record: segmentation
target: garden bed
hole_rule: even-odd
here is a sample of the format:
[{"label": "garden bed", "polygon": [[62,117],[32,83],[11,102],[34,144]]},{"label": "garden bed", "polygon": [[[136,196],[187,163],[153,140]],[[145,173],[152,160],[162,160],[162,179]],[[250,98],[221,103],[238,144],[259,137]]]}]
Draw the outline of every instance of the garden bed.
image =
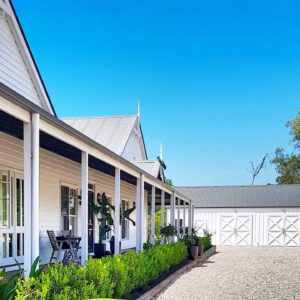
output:
[{"label": "garden bed", "polygon": [[43,300],[58,299],[75,299],[80,300],[100,297],[105,298],[130,299],[135,299],[138,297],[136,293],[143,291],[150,285],[157,284],[159,279],[168,276],[170,269],[174,271],[185,263],[187,256],[187,249],[182,241],[177,243],[159,245],[142,252],[129,251],[125,254],[99,259],[89,259],[85,265],[77,267],[73,265],[65,266],[59,263],[54,264],[49,267],[38,277],[17,281],[17,299],[22,300],[45,299]]},{"label": "garden bed", "polygon": [[177,266],[164,274],[158,279],[152,283],[146,291],[144,290],[143,294],[138,295],[137,293],[132,295],[129,299],[134,299],[143,300],[154,299],[166,289],[183,274],[198,266],[207,260],[211,256],[216,253],[216,247],[217,246],[213,245],[204,252],[202,256],[200,256],[195,260],[188,260]]},{"label": "garden bed", "polygon": [[192,262],[189,260],[185,260],[185,261],[178,265],[173,267],[167,271],[163,272],[158,279],[157,279],[152,282],[150,282],[148,286],[142,289],[139,289],[135,291],[126,298],[126,299],[130,300],[139,299],[149,299],[148,297],[144,298],[144,294],[145,296],[148,292],[149,291],[155,288],[170,277],[178,271],[179,271],[184,268]]}]

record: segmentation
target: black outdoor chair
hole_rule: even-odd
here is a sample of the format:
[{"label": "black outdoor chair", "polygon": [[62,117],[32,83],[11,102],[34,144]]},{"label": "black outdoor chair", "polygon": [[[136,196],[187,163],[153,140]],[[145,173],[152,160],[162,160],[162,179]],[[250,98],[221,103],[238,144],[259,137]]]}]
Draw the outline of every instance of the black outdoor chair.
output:
[{"label": "black outdoor chair", "polygon": [[[60,256],[60,254],[62,251],[69,250],[70,248],[68,244],[62,240],[57,237],[56,236],[53,230],[47,230],[47,232],[52,248],[52,252],[51,257],[49,263],[51,263],[53,259],[57,260]],[[55,252],[57,252],[56,255],[55,257]]]}]

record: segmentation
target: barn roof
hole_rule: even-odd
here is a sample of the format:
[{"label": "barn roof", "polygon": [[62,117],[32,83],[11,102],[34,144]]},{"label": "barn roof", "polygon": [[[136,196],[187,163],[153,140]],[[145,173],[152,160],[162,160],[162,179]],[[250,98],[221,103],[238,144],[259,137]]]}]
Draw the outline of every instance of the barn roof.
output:
[{"label": "barn roof", "polygon": [[138,117],[136,114],[131,116],[121,116],[99,117],[85,117],[63,118],[62,120],[71,126],[84,134],[98,143],[106,147],[121,156],[123,152],[130,135],[134,127]]},{"label": "barn roof", "polygon": [[257,207],[300,207],[300,185],[296,184],[288,185],[272,185],[250,186],[221,186],[203,187],[199,186],[189,187],[176,187],[177,190],[191,199],[195,207],[202,208],[228,208]]}]

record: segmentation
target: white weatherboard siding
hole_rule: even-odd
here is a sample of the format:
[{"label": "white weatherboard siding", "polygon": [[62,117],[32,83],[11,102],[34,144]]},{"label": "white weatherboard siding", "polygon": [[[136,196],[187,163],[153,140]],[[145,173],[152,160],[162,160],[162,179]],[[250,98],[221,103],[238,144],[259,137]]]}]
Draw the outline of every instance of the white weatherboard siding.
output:
[{"label": "white weatherboard siding", "polygon": [[123,151],[122,156],[123,157],[128,160],[131,161],[145,160],[146,158],[145,148],[144,147],[142,135],[138,121],[136,121],[136,123],[131,133]]},{"label": "white weatherboard siding", "polygon": [[[47,230],[52,230],[61,235],[62,231],[61,203],[60,196],[60,188],[61,184],[66,184],[80,190],[80,164],[40,148],[40,250],[42,263],[48,263],[51,253],[51,248],[47,234]],[[23,141],[8,135],[4,133],[0,132],[0,167],[16,170],[23,172]],[[89,171],[89,182],[95,184],[95,194],[104,192],[109,196],[113,196],[114,186],[114,177],[102,173],[91,169]],[[136,187],[128,183],[121,181],[121,198],[129,201],[131,208],[136,198]],[[121,241],[123,249],[135,247],[136,231],[134,226],[130,222],[129,235],[129,239]],[[80,221],[81,211],[80,205],[78,205],[77,216],[77,233],[80,237]],[[95,222],[96,227],[95,234],[95,242],[97,242],[97,223]],[[147,232],[146,217],[144,223],[144,232]],[[147,214],[147,201],[145,201],[145,217]],[[131,218],[135,220],[135,213],[134,211]],[[148,197],[145,191],[145,199]],[[145,233],[145,242],[147,237]]]},{"label": "white weatherboard siding", "polygon": [[5,17],[0,13],[0,82],[1,82],[17,92],[42,108],[41,102],[39,98],[31,77],[11,30]]},{"label": "white weatherboard siding", "polygon": [[202,229],[206,229],[213,234],[213,242],[217,245],[258,245],[281,246],[300,246],[300,208],[238,208],[234,209],[230,208],[195,208],[194,226],[202,234]]}]

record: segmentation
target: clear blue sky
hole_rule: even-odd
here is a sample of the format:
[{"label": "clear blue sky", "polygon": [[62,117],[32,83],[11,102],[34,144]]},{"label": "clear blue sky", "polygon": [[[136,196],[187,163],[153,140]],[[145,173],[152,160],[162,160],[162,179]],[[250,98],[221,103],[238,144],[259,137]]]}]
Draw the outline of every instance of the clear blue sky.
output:
[{"label": "clear blue sky", "polygon": [[[164,143],[165,160],[168,167],[167,174],[176,185],[220,185],[249,184],[251,179],[248,170],[250,159],[257,163],[267,153],[272,153],[278,145],[291,150],[290,139],[285,123],[297,114],[300,104],[300,1],[181,1],[166,1],[156,0],[148,1],[90,0],[31,1],[13,0],[35,57],[59,116],[123,115],[136,113],[137,98],[141,100],[142,125],[149,157],[154,159],[158,155],[160,140]],[[271,165],[258,177],[257,184],[275,183],[276,173]]]}]

